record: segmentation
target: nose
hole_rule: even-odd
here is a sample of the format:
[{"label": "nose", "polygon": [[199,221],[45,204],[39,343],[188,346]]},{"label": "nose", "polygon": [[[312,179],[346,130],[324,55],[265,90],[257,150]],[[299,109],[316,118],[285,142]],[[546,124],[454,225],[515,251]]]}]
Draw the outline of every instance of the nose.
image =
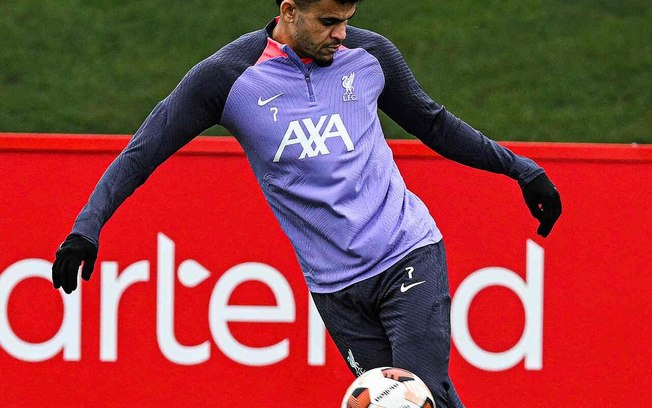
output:
[{"label": "nose", "polygon": [[338,40],[339,42],[343,42],[346,37],[346,29],[347,25],[346,22],[342,22],[342,23],[335,25],[331,33],[331,37]]}]

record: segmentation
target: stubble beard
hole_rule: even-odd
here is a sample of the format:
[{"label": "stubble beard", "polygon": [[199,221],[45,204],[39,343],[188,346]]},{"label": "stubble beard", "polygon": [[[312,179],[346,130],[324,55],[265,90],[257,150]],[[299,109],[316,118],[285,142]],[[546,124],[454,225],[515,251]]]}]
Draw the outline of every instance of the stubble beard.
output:
[{"label": "stubble beard", "polygon": [[[334,54],[323,55],[319,55],[319,52],[326,49],[319,49],[315,52],[309,51],[309,47],[307,46],[300,51],[304,56],[310,58],[320,67],[327,67],[332,65],[334,58]],[[307,40],[304,44],[310,44]],[[308,39],[302,38],[303,41]]]},{"label": "stubble beard", "polygon": [[320,67],[327,67],[333,64],[334,59],[332,54],[330,57],[324,58],[313,58],[316,65]]},{"label": "stubble beard", "polygon": [[332,54],[327,56],[323,56],[318,55],[320,48],[315,52],[310,52],[312,42],[308,35],[306,35],[305,23],[302,17],[299,17],[297,23],[299,30],[297,37],[297,43],[300,49],[294,51],[300,53],[302,57],[310,58],[314,61],[317,66],[322,67],[327,67],[332,65],[334,59]]}]

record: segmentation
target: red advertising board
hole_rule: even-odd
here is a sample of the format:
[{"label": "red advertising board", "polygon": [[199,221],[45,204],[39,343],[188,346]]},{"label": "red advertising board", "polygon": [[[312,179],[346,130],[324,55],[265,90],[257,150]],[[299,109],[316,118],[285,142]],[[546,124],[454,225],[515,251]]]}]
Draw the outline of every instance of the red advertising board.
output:
[{"label": "red advertising board", "polygon": [[[2,134],[0,138],[0,350],[0,406],[94,406],[337,407],[352,376],[332,344],[313,309],[290,244],[273,217],[239,146],[232,138],[197,138],[167,162],[119,209],[103,230],[99,257],[93,278],[69,297],[52,289],[49,273],[54,252],[106,167],[128,142],[124,136]],[[442,159],[416,141],[389,141],[408,187],[424,200],[444,234],[448,255],[453,305],[452,377],[467,407],[652,407],[652,308],[648,305],[652,286],[652,211],[652,146],[505,143],[515,152],[531,157],[544,167],[562,194],[564,213],[548,239],[540,238],[514,181]]]}]

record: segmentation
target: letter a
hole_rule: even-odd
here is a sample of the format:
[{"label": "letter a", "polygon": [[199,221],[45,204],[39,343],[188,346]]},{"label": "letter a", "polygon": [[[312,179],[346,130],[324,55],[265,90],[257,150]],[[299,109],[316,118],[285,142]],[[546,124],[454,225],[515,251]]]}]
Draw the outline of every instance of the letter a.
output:
[{"label": "letter a", "polygon": [[50,281],[52,264],[44,260],[38,259],[26,259],[15,263],[7,268],[4,272],[0,273],[0,346],[8,353],[14,357],[23,361],[36,362],[44,361],[53,358],[63,349],[63,360],[68,361],[79,361],[81,357],[81,288],[70,295],[64,295],[62,290],[59,291],[63,302],[63,320],[59,329],[55,336],[43,343],[31,343],[20,338],[15,334],[10,325],[8,313],[8,303],[10,295],[15,286],[24,280],[30,278],[40,278]]},{"label": "letter a", "polygon": [[[305,153],[306,150],[312,151],[305,133],[301,127],[300,123],[297,121],[292,121],[289,125],[287,130],[279,147],[273,160],[273,162],[278,162],[286,146],[297,144],[301,144]],[[294,134],[295,138],[291,138]]]},{"label": "letter a", "polygon": [[331,116],[331,117],[326,127],[326,129],[322,137],[323,142],[328,138],[336,137],[340,137],[344,143],[348,151],[353,151],[354,147],[353,143],[343,122],[339,114],[335,114]]}]

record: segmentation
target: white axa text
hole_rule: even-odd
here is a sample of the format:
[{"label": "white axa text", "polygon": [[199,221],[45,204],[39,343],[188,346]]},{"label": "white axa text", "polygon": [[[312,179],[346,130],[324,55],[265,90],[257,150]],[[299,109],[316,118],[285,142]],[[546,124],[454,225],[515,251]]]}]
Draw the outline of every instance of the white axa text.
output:
[{"label": "white axa text", "polygon": [[284,136],[272,162],[278,162],[287,146],[298,144],[302,145],[302,151],[298,159],[304,159],[306,156],[311,158],[320,155],[328,155],[330,152],[326,144],[326,139],[340,137],[348,151],[353,151],[354,147],[353,143],[345,126],[339,114],[321,116],[316,124],[309,118],[290,122]]}]

